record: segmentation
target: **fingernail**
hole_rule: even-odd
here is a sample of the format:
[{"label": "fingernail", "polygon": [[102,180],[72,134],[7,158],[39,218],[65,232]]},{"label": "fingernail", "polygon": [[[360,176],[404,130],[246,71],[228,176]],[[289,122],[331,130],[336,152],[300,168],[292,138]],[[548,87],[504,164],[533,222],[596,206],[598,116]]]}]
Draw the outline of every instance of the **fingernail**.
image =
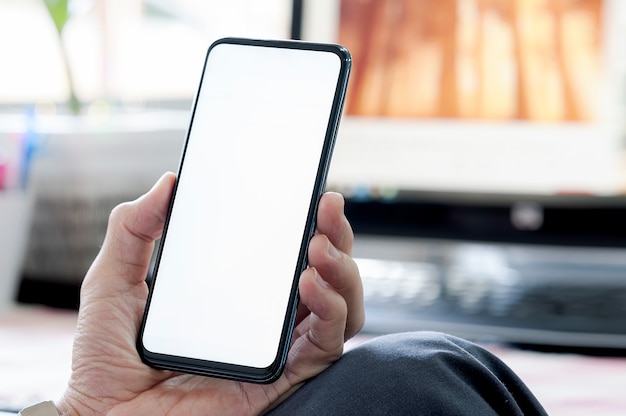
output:
[{"label": "fingernail", "polygon": [[328,254],[332,257],[338,259],[341,257],[341,253],[335,248],[333,244],[329,241],[328,244]]}]

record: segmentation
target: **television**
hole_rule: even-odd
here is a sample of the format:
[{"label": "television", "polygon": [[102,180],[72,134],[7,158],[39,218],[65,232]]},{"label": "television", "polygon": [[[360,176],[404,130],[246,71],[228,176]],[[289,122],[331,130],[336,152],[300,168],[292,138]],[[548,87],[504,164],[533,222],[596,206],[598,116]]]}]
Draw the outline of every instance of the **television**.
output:
[{"label": "television", "polygon": [[[475,334],[498,334],[517,341],[537,341],[556,344],[626,347],[626,322],[593,328],[600,318],[585,312],[579,315],[562,312],[590,300],[597,303],[595,289],[619,295],[614,304],[623,303],[626,286],[626,173],[624,161],[624,141],[626,133],[626,56],[622,43],[626,30],[626,3],[616,0],[549,1],[543,0],[294,0],[293,38],[344,44],[353,54],[353,68],[346,105],[328,183],[347,197],[346,211],[357,235],[356,256],[360,258],[366,286],[366,301],[374,311],[378,305],[385,317],[369,327],[381,331],[441,326],[441,310],[431,315],[435,296],[459,301],[444,308],[452,327]],[[538,287],[555,289],[558,298],[546,314],[530,318],[519,310],[522,299]],[[564,294],[572,287],[588,295],[580,303]],[[591,340],[579,335],[591,332],[609,336]],[[430,297],[425,308],[420,306],[420,296]],[[462,330],[453,325],[465,323]]]}]

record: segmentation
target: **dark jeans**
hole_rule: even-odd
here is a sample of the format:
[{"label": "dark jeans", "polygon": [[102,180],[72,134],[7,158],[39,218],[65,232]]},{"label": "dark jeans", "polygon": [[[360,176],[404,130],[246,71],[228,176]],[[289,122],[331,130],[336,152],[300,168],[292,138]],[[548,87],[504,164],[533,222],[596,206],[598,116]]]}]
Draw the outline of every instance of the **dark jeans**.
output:
[{"label": "dark jeans", "polygon": [[269,414],[273,415],[452,415],[546,415],[545,411],[521,380],[503,363],[491,353],[472,343],[452,336],[429,332],[419,332],[383,336],[369,341],[346,353],[339,361],[305,385]]}]

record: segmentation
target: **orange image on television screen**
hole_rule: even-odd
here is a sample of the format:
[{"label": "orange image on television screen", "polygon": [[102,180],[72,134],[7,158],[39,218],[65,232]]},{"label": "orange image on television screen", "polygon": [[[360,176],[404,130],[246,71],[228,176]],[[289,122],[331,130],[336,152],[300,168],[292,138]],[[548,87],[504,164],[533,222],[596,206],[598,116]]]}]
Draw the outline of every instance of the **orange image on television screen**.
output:
[{"label": "orange image on television screen", "polygon": [[566,121],[586,121],[595,119],[601,73],[601,0],[341,0],[339,42],[352,51],[354,63],[346,110],[349,115],[429,118],[453,118],[495,120]]}]

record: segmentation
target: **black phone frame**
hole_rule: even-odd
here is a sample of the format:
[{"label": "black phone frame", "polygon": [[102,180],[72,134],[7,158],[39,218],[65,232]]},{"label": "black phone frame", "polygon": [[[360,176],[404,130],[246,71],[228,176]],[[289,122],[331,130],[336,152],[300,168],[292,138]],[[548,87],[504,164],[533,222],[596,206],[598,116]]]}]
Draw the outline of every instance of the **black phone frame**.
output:
[{"label": "black phone frame", "polygon": [[[254,383],[271,383],[279,378],[285,366],[297,315],[299,302],[298,288],[299,276],[307,268],[307,257],[309,242],[315,232],[318,203],[325,189],[326,179],[343,109],[352,61],[349,51],[341,45],[299,41],[295,40],[273,40],[226,37],[217,40],[210,45],[206,54],[199,86],[192,108],[191,117],[178,169],[178,173],[172,194],[162,237],[156,254],[147,301],[137,339],[137,349],[140,357],[144,363],[154,368]],[[203,82],[207,61],[213,48],[224,43],[237,45],[280,48],[328,52],[336,54],[340,60],[340,69],[319,164],[304,231],[284,322],[276,358],[269,367],[259,368],[159,353],[148,350],[144,345],[142,339],[155,284],[158,273],[158,268],[180,179],[190,134],[196,112],[196,107]]]}]

